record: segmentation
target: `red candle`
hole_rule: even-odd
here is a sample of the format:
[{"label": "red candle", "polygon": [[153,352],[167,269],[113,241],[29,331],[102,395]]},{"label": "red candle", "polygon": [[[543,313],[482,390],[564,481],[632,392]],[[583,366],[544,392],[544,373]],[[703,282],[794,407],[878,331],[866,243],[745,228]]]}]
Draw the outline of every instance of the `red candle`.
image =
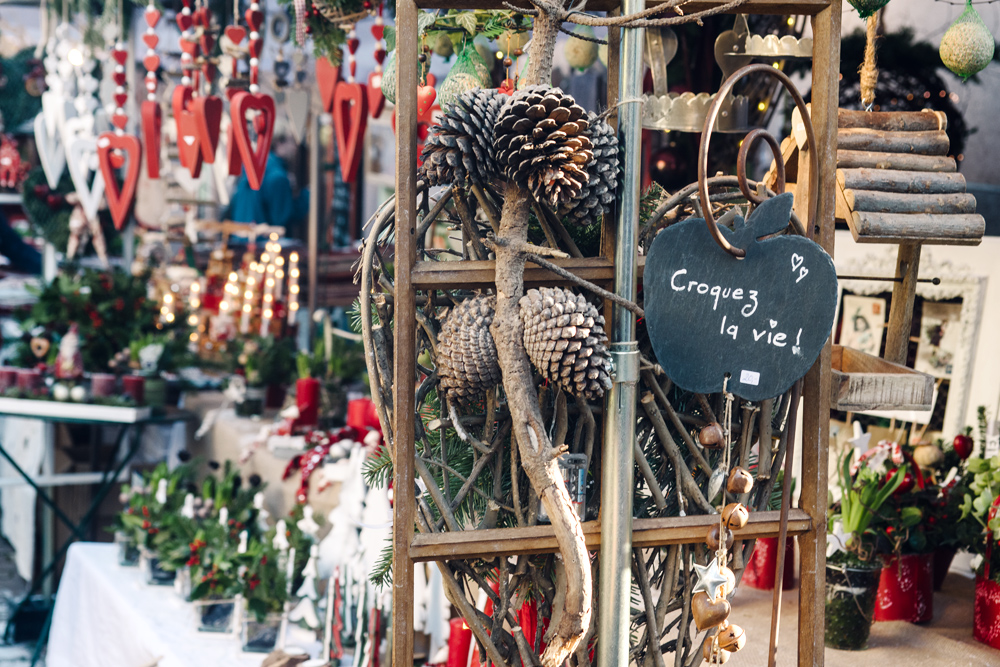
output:
[{"label": "red candle", "polygon": [[122,378],[123,384],[123,394],[132,398],[137,404],[142,405],[144,402],[144,377],[136,375],[129,375]]},{"label": "red candle", "polygon": [[300,414],[296,422],[296,427],[314,427],[318,422],[320,399],[320,390],[321,386],[319,380],[314,378],[301,378],[296,381],[296,403]]},{"label": "red candle", "polygon": [[114,374],[100,373],[94,373],[91,377],[91,394],[95,397],[109,397],[114,395],[118,378]]},{"label": "red candle", "polygon": [[466,624],[464,619],[460,617],[450,620],[450,633],[448,643],[449,650],[446,667],[466,667],[469,655],[469,648],[472,641],[472,633],[470,628]]}]

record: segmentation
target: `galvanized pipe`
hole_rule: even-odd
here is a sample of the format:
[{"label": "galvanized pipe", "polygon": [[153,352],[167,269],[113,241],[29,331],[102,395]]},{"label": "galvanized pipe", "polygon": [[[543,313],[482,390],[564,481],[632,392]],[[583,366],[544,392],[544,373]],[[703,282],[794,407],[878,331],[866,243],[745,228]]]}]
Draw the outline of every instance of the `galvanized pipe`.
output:
[{"label": "galvanized pipe", "polygon": [[[617,667],[628,664],[631,575],[633,470],[636,412],[636,386],[639,376],[639,356],[635,334],[635,314],[615,304],[610,329],[610,349],[615,368],[614,384],[606,396],[602,465],[600,580],[597,664],[601,667]],[[644,34],[642,29],[624,29],[621,38],[619,77],[618,137],[624,155],[622,176],[618,202],[615,254],[615,293],[631,301],[636,299],[636,279],[640,183],[641,102],[643,67],[642,52]],[[623,0],[622,13],[627,15],[645,9],[645,0]]]}]

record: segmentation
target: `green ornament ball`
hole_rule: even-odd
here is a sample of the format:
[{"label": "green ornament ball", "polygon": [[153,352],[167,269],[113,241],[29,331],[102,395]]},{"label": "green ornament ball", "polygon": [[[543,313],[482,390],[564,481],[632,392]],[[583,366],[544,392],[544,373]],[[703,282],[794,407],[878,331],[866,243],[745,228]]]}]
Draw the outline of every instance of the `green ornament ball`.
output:
[{"label": "green ornament ball", "polygon": [[447,61],[454,53],[454,45],[450,37],[446,34],[442,33],[439,36],[433,48],[434,53]]},{"label": "green ornament ball", "polygon": [[986,68],[993,58],[995,50],[995,40],[980,16],[971,5],[967,4],[966,9],[960,17],[955,21],[942,38],[939,50],[940,57],[947,68],[958,76],[965,80]]},{"label": "green ornament ball", "polygon": [[887,5],[890,0],[847,0],[857,11],[861,18],[866,19]]}]

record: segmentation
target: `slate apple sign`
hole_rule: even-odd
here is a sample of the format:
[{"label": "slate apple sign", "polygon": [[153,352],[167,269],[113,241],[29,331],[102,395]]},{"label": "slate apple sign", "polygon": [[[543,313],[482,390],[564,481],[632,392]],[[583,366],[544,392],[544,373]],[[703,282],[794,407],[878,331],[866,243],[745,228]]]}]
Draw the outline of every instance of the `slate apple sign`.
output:
[{"label": "slate apple sign", "polygon": [[751,402],[781,395],[812,366],[830,334],[836,311],[837,281],[833,260],[819,245],[799,235],[772,236],[788,226],[793,200],[789,193],[766,200],[745,220],[736,218],[733,230],[719,227],[733,246],[745,249],[745,257],[738,260],[722,249],[713,239],[703,219],[688,219],[657,234],[648,253],[644,274],[644,294],[647,331],[658,361],[673,382],[685,390],[701,393],[721,392],[727,374],[729,391]]}]

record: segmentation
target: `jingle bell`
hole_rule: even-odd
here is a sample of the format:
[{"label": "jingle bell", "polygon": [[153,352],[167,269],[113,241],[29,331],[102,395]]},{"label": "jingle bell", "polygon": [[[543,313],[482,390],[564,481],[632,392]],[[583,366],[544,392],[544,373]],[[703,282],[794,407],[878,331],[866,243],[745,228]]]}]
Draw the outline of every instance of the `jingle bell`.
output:
[{"label": "jingle bell", "polygon": [[721,425],[713,422],[700,430],[698,437],[700,443],[707,449],[716,449],[721,448],[723,444],[724,434]]},{"label": "jingle bell", "polygon": [[749,493],[753,486],[754,481],[752,475],[744,468],[737,466],[731,470],[727,483],[727,489],[729,493],[736,494],[740,494]]},{"label": "jingle bell", "polygon": [[[706,539],[706,543],[710,550],[714,551],[718,549],[720,545],[719,534],[720,530],[720,526],[716,524],[709,529]],[[726,548],[727,550],[731,548],[734,540],[733,532],[727,528],[725,530],[725,536]]]},{"label": "jingle bell", "polygon": [[713,652],[713,637],[707,637],[703,644],[703,658],[710,664],[720,665],[726,663],[730,656],[730,652],[726,650],[716,647]]},{"label": "jingle bell", "polygon": [[724,524],[731,529],[738,530],[746,526],[749,518],[749,511],[745,506],[739,503],[731,503],[722,510],[722,519]]},{"label": "jingle bell", "polygon": [[731,624],[719,633],[718,638],[719,648],[730,652],[738,651],[744,647],[746,640],[746,636],[744,631],[739,625]]}]

